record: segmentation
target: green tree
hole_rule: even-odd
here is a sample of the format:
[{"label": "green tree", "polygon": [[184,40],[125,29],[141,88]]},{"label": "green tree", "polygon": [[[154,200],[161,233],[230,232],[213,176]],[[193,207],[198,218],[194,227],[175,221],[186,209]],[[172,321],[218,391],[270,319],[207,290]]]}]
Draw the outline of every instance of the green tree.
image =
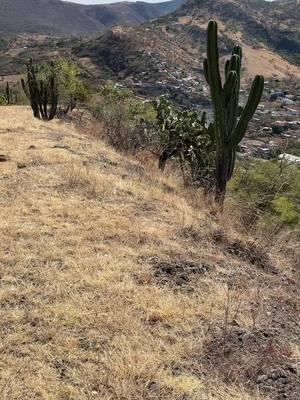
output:
[{"label": "green tree", "polygon": [[[79,79],[80,74],[80,70],[78,66],[73,62],[69,62],[62,58],[58,58],[54,63],[55,73],[57,84],[59,100],[59,105],[65,114],[72,110],[76,107],[79,102],[83,102],[87,100],[90,94],[90,90],[88,86]],[[51,65],[47,64],[39,65],[38,75],[37,73],[38,79],[48,79],[52,72],[51,69]]]},{"label": "green tree", "polygon": [[65,113],[71,111],[77,106],[78,102],[83,102],[87,100],[89,96],[90,92],[88,86],[79,79],[80,71],[79,67],[74,63],[68,62],[60,57],[55,63],[57,72],[58,82],[59,91],[61,104],[65,106],[64,111]]}]

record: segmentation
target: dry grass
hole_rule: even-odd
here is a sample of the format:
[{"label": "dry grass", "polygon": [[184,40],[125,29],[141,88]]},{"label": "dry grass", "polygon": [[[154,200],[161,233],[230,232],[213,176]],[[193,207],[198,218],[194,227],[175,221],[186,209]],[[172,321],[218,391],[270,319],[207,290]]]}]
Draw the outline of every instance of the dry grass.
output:
[{"label": "dry grass", "polygon": [[[226,383],[216,367],[215,371],[202,362],[204,348],[216,333],[223,334],[226,313],[229,325],[233,318],[245,329],[253,330],[253,308],[257,301],[255,327],[268,324],[268,304],[273,301],[273,285],[277,284],[277,293],[290,299],[284,279],[291,279],[287,264],[275,277],[236,257],[230,255],[212,238],[220,226],[202,210],[201,202],[196,206],[172,177],[163,177],[151,167],[144,167],[136,161],[121,156],[96,139],[79,134],[72,125],[58,122],[45,123],[32,119],[29,109],[18,107],[2,108],[0,112],[0,154],[8,155],[9,161],[0,164],[0,301],[1,305],[0,336],[0,396],[2,400],[136,400],[159,399],[198,400],[261,399],[259,389],[251,390],[241,381]],[[172,263],[189,262],[209,265],[207,273],[188,277],[187,283],[183,285],[171,280],[166,286],[155,273],[161,261]],[[299,355],[299,341],[290,337],[295,357]],[[228,289],[232,300],[227,304]]]}]

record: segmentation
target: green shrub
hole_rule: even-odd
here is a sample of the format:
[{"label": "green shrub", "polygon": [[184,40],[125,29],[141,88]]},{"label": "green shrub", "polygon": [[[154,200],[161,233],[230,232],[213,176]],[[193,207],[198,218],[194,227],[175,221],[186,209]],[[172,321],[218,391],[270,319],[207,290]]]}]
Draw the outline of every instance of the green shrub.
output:
[{"label": "green shrub", "polygon": [[133,93],[129,90],[112,84],[107,84],[94,98],[89,106],[93,116],[100,122],[105,137],[109,143],[119,150],[128,153],[134,153],[143,148],[148,148],[156,144],[157,138],[154,127],[155,123],[155,111],[152,103],[143,101],[135,97]]},{"label": "green shrub", "polygon": [[0,106],[4,106],[7,105],[6,100],[4,96],[0,95]]},{"label": "green shrub", "polygon": [[155,105],[157,113],[157,124],[159,132],[160,143],[162,148],[159,163],[160,168],[164,169],[166,162],[173,159],[179,161],[183,174],[187,168],[193,182],[206,188],[211,188],[214,178],[215,144],[212,133],[212,126],[206,125],[206,114],[198,115],[196,111],[180,110],[175,108],[170,101],[163,97],[156,100]]},{"label": "green shrub", "polygon": [[300,209],[300,169],[295,165],[281,164],[276,161],[253,160],[250,164],[239,165],[235,176],[230,186],[231,193],[235,199],[239,200],[244,211],[244,221],[246,225],[262,225],[266,228],[272,230],[281,229],[286,227],[293,228],[299,227]]},{"label": "green shrub", "polygon": [[90,96],[90,90],[88,86],[81,81],[78,77],[80,73],[79,69],[75,63],[66,62],[64,59],[61,58],[56,61],[57,74],[58,78],[58,84],[61,102],[65,107],[65,112],[66,112],[75,108],[79,102],[83,102],[87,101]]},{"label": "green shrub", "polygon": [[280,196],[282,197],[276,197],[271,203],[271,215],[274,213],[275,218],[280,225],[283,225],[294,226],[298,224],[300,215],[299,214],[299,208],[297,212],[297,207],[289,198],[285,196]]},{"label": "green shrub", "polygon": [[[75,63],[67,62],[64,58],[59,58],[54,61],[54,67],[57,84],[59,101],[60,110],[64,112],[65,114],[74,109],[78,103],[87,101],[91,94],[88,86],[79,79],[80,70]],[[45,63],[38,66],[37,80],[47,80],[52,73],[51,64]]]},{"label": "green shrub", "polygon": [[299,157],[300,157],[300,142],[295,140],[289,140],[288,147],[283,150],[283,152]]}]

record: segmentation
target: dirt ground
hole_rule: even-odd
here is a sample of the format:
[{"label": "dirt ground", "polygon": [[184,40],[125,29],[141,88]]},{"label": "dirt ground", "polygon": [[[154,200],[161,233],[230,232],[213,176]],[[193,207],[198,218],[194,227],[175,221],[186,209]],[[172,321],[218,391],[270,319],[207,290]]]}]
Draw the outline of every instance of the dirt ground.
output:
[{"label": "dirt ground", "polygon": [[176,400],[276,400],[300,398],[300,336],[299,267],[279,252],[276,242],[267,244],[264,237],[252,237],[238,228],[238,208],[229,202],[222,217],[211,216],[206,210],[201,194],[182,187],[176,175],[162,175],[153,164],[120,155],[100,140],[77,129],[72,123],[55,120],[49,123],[33,120],[30,109],[23,107],[0,107],[0,367],[0,398],[4,400]]}]

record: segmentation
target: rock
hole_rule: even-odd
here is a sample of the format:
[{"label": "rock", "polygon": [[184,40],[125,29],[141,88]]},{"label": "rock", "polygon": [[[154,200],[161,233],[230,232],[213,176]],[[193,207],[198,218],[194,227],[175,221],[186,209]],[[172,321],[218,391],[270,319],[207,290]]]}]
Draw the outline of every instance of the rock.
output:
[{"label": "rock", "polygon": [[287,367],[288,371],[292,373],[293,374],[297,374],[297,367],[294,365],[288,365]]},{"label": "rock", "polygon": [[268,376],[264,374],[265,375],[260,375],[257,379],[257,383],[259,384],[265,382],[268,378]]},{"label": "rock", "polygon": [[57,144],[53,146],[53,148],[58,149],[66,149],[66,150],[70,149],[70,146],[62,144]]},{"label": "rock", "polygon": [[287,377],[285,373],[283,372],[285,371],[279,370],[273,370],[271,371],[270,372],[270,378],[274,379],[272,380],[277,380],[281,378],[285,378]]},{"label": "rock", "polygon": [[9,159],[9,157],[3,154],[0,154],[0,162],[7,162]]},{"label": "rock", "polygon": [[17,168],[19,169],[23,169],[27,167],[27,165],[23,163],[17,163]]},{"label": "rock", "polygon": [[31,150],[36,149],[36,146],[32,145],[30,145],[28,149]]}]

